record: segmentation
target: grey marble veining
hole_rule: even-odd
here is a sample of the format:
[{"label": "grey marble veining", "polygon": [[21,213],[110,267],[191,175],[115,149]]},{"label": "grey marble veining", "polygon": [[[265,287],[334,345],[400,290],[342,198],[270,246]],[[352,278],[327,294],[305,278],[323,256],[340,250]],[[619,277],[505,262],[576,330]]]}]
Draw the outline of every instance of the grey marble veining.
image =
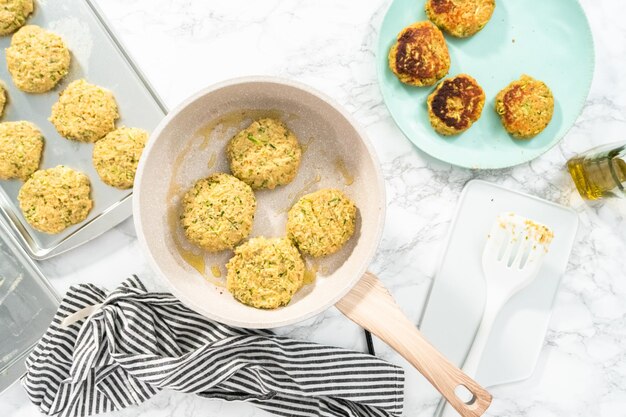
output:
[{"label": "grey marble veining", "polygon": [[[577,241],[559,292],[545,345],[534,375],[528,381],[492,388],[495,400],[488,415],[538,417],[569,416],[626,417],[626,201],[612,201],[591,206],[581,201],[564,169],[566,159],[597,144],[626,139],[626,3],[618,0],[582,0],[594,33],[596,48],[596,72],[590,95],[578,122],[558,146],[531,163],[505,170],[479,172],[451,167],[417,151],[395,126],[384,105],[377,85],[374,61],[378,28],[387,5],[387,1],[281,0],[100,0],[99,4],[121,39],[170,108],[198,89],[222,79],[253,74],[279,75],[302,81],[330,95],[346,107],[366,129],[381,160],[387,188],[388,209],[386,226],[380,249],[371,267],[384,281],[408,315],[417,322],[435,271],[459,194],[467,181],[478,177],[573,207],[579,213],[581,222]],[[141,253],[130,220],[96,240],[72,252],[40,264],[60,293],[76,282],[92,282],[112,288],[128,274],[136,273],[159,288]],[[141,407],[115,413],[120,416],[261,416],[266,414],[248,405],[213,401],[175,393],[162,393]],[[360,329],[332,309],[317,317],[279,332],[295,337],[364,350]],[[406,416],[431,416],[438,400],[435,391],[396,354],[379,342],[375,343],[380,356],[407,367]],[[0,416],[34,416],[39,415],[17,385],[0,399]]]}]

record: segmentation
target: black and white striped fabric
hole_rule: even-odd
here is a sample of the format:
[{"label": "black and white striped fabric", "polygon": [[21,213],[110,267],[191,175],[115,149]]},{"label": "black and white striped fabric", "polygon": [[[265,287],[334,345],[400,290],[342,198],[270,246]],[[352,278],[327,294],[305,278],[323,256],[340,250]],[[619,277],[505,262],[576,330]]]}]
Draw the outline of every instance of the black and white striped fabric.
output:
[{"label": "black and white striped fabric", "polygon": [[[131,277],[110,294],[92,285],[81,285],[70,288],[50,327],[27,359],[27,373],[21,381],[30,399],[47,415],[64,416],[86,416],[143,403],[163,388],[231,401],[246,401],[279,416],[393,416],[402,414],[404,378],[402,369],[370,355],[276,336],[267,331],[238,329],[210,321],[182,305],[175,297],[167,293],[149,293],[137,277]],[[78,321],[68,326],[63,322],[69,319]]]}]

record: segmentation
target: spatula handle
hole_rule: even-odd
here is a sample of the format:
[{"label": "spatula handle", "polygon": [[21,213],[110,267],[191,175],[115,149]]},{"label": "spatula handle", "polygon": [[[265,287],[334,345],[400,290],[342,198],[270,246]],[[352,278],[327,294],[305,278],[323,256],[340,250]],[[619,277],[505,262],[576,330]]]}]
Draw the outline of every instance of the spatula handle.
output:
[{"label": "spatula handle", "polygon": [[[479,366],[494,324],[503,305],[508,301],[509,297],[491,297],[488,295],[482,319],[471,347],[462,365],[462,370],[467,376],[476,377]],[[448,404],[444,404],[442,411],[438,416],[441,417],[458,417],[458,413]]]},{"label": "spatula handle", "polygon": [[[347,295],[335,305],[343,314],[384,341],[414,366],[446,399],[463,417],[477,417],[482,415],[490,405],[492,397],[487,391],[450,362],[425,339],[410,320],[405,316],[381,282],[372,273],[366,273]],[[459,386],[464,386],[473,396],[471,401],[465,402],[456,395],[455,390]]]}]

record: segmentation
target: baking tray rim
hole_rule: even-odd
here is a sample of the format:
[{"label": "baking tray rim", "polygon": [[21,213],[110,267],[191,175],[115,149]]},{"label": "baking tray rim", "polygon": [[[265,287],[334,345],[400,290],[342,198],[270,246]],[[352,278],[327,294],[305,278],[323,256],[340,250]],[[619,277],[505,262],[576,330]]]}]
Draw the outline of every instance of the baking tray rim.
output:
[{"label": "baking tray rim", "polygon": [[[61,302],[61,298],[50,282],[45,276],[39,267],[20,243],[18,239],[10,232],[11,226],[7,223],[5,219],[0,218],[0,231],[2,235],[1,239],[9,246],[9,250],[16,254],[17,260],[28,270],[33,273],[33,279],[36,280],[42,289],[47,292],[56,303],[58,308]],[[24,376],[25,372],[24,363],[26,358],[39,341],[38,340],[29,346],[18,356],[12,360],[10,364],[6,367],[0,376],[11,373],[10,371],[16,367],[20,367],[24,368],[20,376],[10,383],[4,389],[0,389],[0,396]]]},{"label": "baking tray rim", "polygon": [[[123,221],[132,216],[132,189],[129,194],[107,208],[101,213],[89,221],[82,224],[70,234],[55,244],[49,247],[40,247],[32,238],[22,222],[18,220],[12,208],[13,202],[6,196],[4,192],[0,192],[0,218],[8,224],[8,234],[17,239],[20,245],[32,259],[39,260],[48,259],[71,250],[86,243],[118,225]],[[100,27],[112,43],[114,47],[136,75],[165,117],[168,113],[168,109],[164,102],[143,72],[136,63],[114,31],[98,5],[92,0],[85,0],[86,5],[96,19]],[[110,224],[102,227],[94,233],[88,233],[89,229],[101,224],[109,218],[112,211],[118,211],[127,210],[121,216],[112,220]],[[86,236],[76,238],[79,233]]]}]

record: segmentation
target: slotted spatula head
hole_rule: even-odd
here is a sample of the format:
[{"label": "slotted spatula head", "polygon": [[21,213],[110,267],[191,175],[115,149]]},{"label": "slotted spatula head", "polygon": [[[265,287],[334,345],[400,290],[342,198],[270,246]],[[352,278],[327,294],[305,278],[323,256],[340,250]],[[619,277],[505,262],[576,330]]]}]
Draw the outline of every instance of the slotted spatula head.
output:
[{"label": "slotted spatula head", "polygon": [[490,291],[498,291],[501,296],[508,298],[532,281],[538,273],[545,255],[553,238],[553,232],[546,226],[511,212],[500,214],[493,225],[484,249],[482,261],[485,278]]},{"label": "slotted spatula head", "polygon": [[[482,318],[472,345],[463,365],[463,371],[472,376],[476,375],[493,325],[501,309],[512,296],[526,286],[537,276],[546,253],[553,237],[553,232],[546,226],[537,223],[514,213],[509,212],[500,214],[496,219],[487,240],[483,253],[482,261],[486,286],[486,293],[485,306]],[[459,415],[451,407],[443,406],[440,417],[456,417]]]}]

